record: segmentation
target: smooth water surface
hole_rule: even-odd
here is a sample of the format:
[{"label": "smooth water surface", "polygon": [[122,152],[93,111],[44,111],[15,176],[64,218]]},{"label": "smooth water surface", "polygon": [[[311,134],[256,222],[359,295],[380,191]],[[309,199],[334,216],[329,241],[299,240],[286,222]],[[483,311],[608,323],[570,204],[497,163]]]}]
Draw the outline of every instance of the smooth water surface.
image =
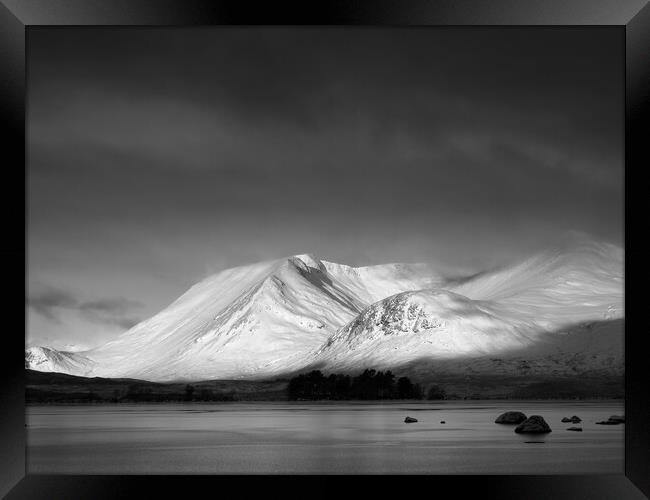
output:
[{"label": "smooth water surface", "polygon": [[[543,402],[487,401],[344,403],[249,403],[34,406],[27,407],[27,469],[29,473],[110,474],[275,473],[314,473],[521,474],[623,473],[624,425],[604,426],[594,423],[615,414],[623,415],[623,401],[591,402],[567,401]],[[549,435],[517,435],[513,426],[495,424],[494,420],[501,412],[515,410],[543,416],[553,430]],[[583,432],[566,431],[574,424],[561,423],[562,417],[576,414],[582,419]],[[407,415],[418,419],[417,423],[407,424],[403,422]]]}]

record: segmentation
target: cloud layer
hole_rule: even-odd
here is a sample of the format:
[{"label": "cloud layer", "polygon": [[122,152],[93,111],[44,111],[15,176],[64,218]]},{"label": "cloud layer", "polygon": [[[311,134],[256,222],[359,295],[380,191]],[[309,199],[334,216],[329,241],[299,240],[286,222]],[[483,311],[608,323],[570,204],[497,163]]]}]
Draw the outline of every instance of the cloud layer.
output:
[{"label": "cloud layer", "polygon": [[26,304],[36,312],[51,321],[60,322],[60,312],[65,311],[72,311],[92,322],[128,329],[142,320],[133,314],[133,310],[141,308],[143,303],[123,298],[107,298],[89,301],[82,301],[71,292],[55,288],[45,288],[29,296],[26,300]]},{"label": "cloud layer", "polygon": [[506,262],[553,242],[569,229],[621,243],[623,226],[623,38],[620,29],[598,28],[507,29],[227,28],[203,29],[36,29],[29,36],[28,197],[29,281],[83,291],[71,307],[90,318],[108,318],[89,297],[137,297],[143,304],[141,315],[154,314],[206,274],[232,266],[309,251],[329,260],[355,265],[400,261],[422,261],[475,271]]}]

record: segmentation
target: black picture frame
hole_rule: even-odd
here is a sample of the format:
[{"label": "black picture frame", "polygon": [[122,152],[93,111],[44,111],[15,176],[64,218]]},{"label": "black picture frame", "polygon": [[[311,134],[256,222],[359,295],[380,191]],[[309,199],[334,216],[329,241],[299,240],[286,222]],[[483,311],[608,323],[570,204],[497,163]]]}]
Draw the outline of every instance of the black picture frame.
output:
[{"label": "black picture frame", "polygon": [[[4,217],[5,244],[1,246],[5,288],[5,340],[10,340],[1,368],[0,415],[0,494],[12,498],[107,498],[162,494],[188,494],[198,486],[219,494],[234,486],[244,495],[253,485],[277,489],[275,493],[305,495],[312,491],[280,477],[256,477],[254,483],[235,477],[190,476],[49,476],[25,474],[24,363],[21,353],[25,338],[17,333],[26,326],[17,313],[22,306],[18,290],[25,284],[26,262],[26,218],[25,145],[26,31],[30,26],[117,25],[140,26],[263,25],[499,26],[618,26],[625,34],[626,121],[625,138],[625,265],[636,262],[635,251],[643,245],[631,228],[633,214],[643,214],[640,176],[650,161],[648,141],[643,131],[650,128],[648,113],[650,97],[650,6],[646,0],[399,0],[330,0],[255,2],[248,0],[0,0],[0,85],[0,107],[6,131],[3,137],[4,190],[1,198]],[[442,488],[454,490],[454,496],[475,493],[494,498],[615,499],[650,497],[650,392],[645,384],[649,370],[642,344],[647,331],[635,328],[639,297],[627,292],[645,276],[626,273],[626,382],[625,473],[620,475],[550,476],[456,476],[419,477],[401,492],[408,494],[415,483],[428,494],[438,494]],[[318,493],[338,495],[342,486],[339,477],[318,480]],[[366,486],[381,490],[396,483],[397,478],[381,477],[367,481],[357,478]],[[25,220],[19,217],[21,202],[25,212]]]}]

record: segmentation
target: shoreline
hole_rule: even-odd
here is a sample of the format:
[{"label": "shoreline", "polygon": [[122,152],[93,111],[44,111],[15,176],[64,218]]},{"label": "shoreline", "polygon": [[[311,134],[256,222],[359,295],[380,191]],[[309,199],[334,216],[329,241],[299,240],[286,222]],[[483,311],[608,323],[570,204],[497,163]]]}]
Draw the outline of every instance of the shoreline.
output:
[{"label": "shoreline", "polygon": [[625,398],[550,398],[546,399],[488,398],[480,399],[419,400],[415,399],[401,400],[304,400],[297,401],[291,400],[252,400],[230,401],[122,401],[115,402],[105,401],[50,402],[25,402],[25,407],[50,406],[135,406],[144,405],[148,406],[193,405],[257,405],[263,404],[304,405],[347,405],[353,406],[364,405],[399,404],[440,405],[462,403],[496,403],[500,402],[509,403],[564,403],[625,402]]}]

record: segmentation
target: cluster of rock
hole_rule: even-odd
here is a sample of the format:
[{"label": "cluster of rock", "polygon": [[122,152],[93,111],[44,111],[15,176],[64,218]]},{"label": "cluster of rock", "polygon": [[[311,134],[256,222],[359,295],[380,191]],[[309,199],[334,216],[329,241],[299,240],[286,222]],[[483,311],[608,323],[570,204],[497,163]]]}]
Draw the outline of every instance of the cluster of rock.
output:
[{"label": "cluster of rock", "polygon": [[[527,417],[524,413],[517,411],[508,411],[498,416],[494,423],[501,424],[508,424],[517,425],[514,430],[515,433],[524,434],[535,434],[548,433],[553,432],[543,417],[536,415]],[[617,425],[625,422],[625,416],[611,415],[608,420],[595,423],[602,425]],[[578,416],[574,415],[571,417],[563,417],[561,421],[564,423],[571,423],[576,424],[582,421]],[[565,429],[569,431],[582,432],[583,428],[574,426]],[[406,423],[413,423],[418,421],[417,419],[407,416],[404,421]],[[444,424],[445,420],[439,423]]]},{"label": "cluster of rock", "polygon": [[[582,421],[578,416],[574,415],[571,417],[563,417],[561,421],[564,423],[571,423],[576,424],[581,422]],[[582,432],[584,430],[580,427],[577,427],[573,426],[566,429],[568,431]]]},{"label": "cluster of rock", "polygon": [[[514,411],[509,411],[500,415],[495,421],[497,424],[518,424],[514,431],[517,433],[545,433],[552,432],[549,426],[541,416],[534,415],[527,418],[522,412]],[[595,422],[600,425],[617,425],[625,423],[625,416],[611,415],[607,421]],[[577,424],[582,421],[580,417],[574,415],[570,417],[563,417],[561,421],[564,423],[570,423]],[[573,426],[565,429],[569,431],[582,432],[583,428]]]},{"label": "cluster of rock", "polygon": [[517,433],[534,434],[552,432],[545,420],[540,415],[534,415],[527,417],[524,413],[516,411],[509,411],[500,415],[495,421],[495,423],[502,424],[517,424],[517,427],[513,430]]},{"label": "cluster of rock", "polygon": [[[412,417],[407,416],[404,421],[406,423],[413,423],[418,422],[418,420]],[[446,423],[444,420],[439,422],[442,424],[444,424]]]},{"label": "cluster of rock", "polygon": [[617,425],[623,423],[625,423],[625,417],[623,416],[611,415],[608,420],[604,421],[596,422],[596,424],[603,425]]},{"label": "cluster of rock", "polygon": [[548,433],[552,432],[550,427],[542,417],[538,415],[533,415],[529,417],[515,428],[515,433],[537,434],[542,433]]}]

